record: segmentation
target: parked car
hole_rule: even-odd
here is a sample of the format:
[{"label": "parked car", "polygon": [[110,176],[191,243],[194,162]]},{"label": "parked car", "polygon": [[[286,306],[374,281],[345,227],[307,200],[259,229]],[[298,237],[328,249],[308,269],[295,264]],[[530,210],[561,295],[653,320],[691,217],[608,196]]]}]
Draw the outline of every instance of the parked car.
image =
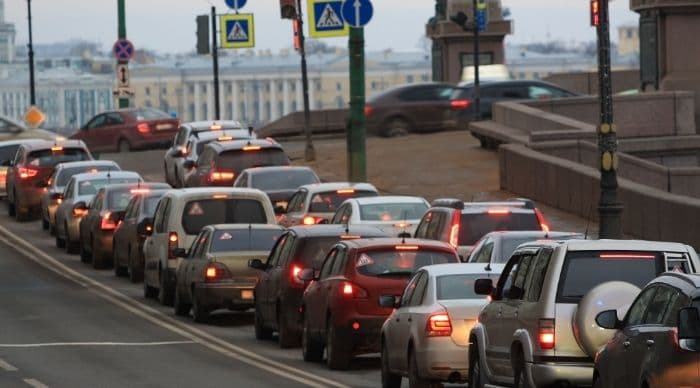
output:
[{"label": "parked car", "polygon": [[[23,139],[21,140],[9,140],[0,142],[0,198],[5,198],[7,195],[6,186],[7,172],[10,165],[15,157],[20,145],[28,141],[28,139]],[[0,125],[2,124],[2,120],[0,117]]]},{"label": "parked car", "polygon": [[513,253],[496,285],[489,279],[480,279],[475,282],[475,293],[491,297],[492,302],[483,309],[469,337],[470,387],[481,387],[490,384],[536,387],[560,384],[575,386],[590,386],[593,380],[594,356],[614,335],[614,331],[601,329],[594,320],[600,312],[613,309],[627,309],[645,284],[667,270],[694,272],[700,268],[700,261],[693,248],[683,244],[648,241],[616,240],[570,240],[566,241],[539,241],[522,245]]},{"label": "parked car", "polygon": [[279,143],[272,140],[261,140],[252,139],[244,140],[215,141],[205,146],[196,162],[188,160],[182,165],[187,169],[195,169],[187,176],[186,187],[223,186],[231,187],[236,177],[244,170],[251,167],[274,166],[286,166],[290,164],[290,160]]},{"label": "parked car", "polygon": [[87,212],[88,205],[100,189],[109,184],[119,184],[126,183],[135,184],[143,180],[138,173],[129,171],[117,171],[115,172],[101,172],[77,174],[71,177],[62,194],[54,194],[52,199],[61,202],[56,211],[56,224],[55,243],[57,248],[65,248],[68,253],[78,253],[80,245],[80,222]]},{"label": "parked car", "polygon": [[42,226],[43,230],[49,230],[52,235],[55,234],[55,213],[62,200],[61,198],[55,199],[58,194],[62,194],[71,177],[79,173],[106,171],[121,171],[120,167],[116,162],[95,160],[90,161],[59,163],[45,184],[45,191],[41,198],[41,204]]},{"label": "parked car", "polygon": [[380,352],[380,329],[393,310],[379,305],[380,297],[394,298],[401,295],[412,275],[426,265],[460,262],[456,252],[450,245],[440,242],[424,240],[386,238],[382,239],[343,240],[332,248],[326,257],[318,275],[313,269],[304,269],[299,275],[300,280],[311,281],[304,294],[302,304],[303,317],[302,352],[305,361],[320,361],[325,346],[327,366],[331,369],[346,369],[353,357],[360,354]]},{"label": "parked car", "polygon": [[297,276],[304,268],[320,269],[324,259],[332,246],[342,240],[377,237],[388,237],[384,232],[374,227],[362,226],[316,225],[303,225],[289,228],[280,238],[265,261],[253,259],[250,263],[250,267],[259,271],[258,278],[254,291],[255,297],[255,334],[257,339],[262,340],[270,339],[274,331],[278,332],[278,340],[280,347],[285,348],[300,345],[302,329],[300,312],[304,289],[308,283],[300,280]]},{"label": "parked car", "polygon": [[287,227],[298,225],[308,225],[317,224],[329,221],[344,201],[351,198],[364,197],[374,197],[379,195],[378,190],[373,185],[366,183],[333,182],[327,183],[314,184],[301,186],[294,194],[290,200],[286,210],[281,215],[279,219],[279,224]]},{"label": "parked car", "polygon": [[144,266],[143,247],[146,236],[139,233],[137,229],[139,224],[146,218],[153,217],[157,205],[160,198],[169,190],[165,189],[147,190],[141,189],[132,196],[122,216],[117,213],[117,226],[114,232],[113,239],[113,252],[115,276],[119,277],[128,275],[131,282],[135,283],[143,280]]},{"label": "parked car", "polygon": [[218,224],[277,224],[269,198],[261,191],[253,189],[210,187],[172,190],[162,197],[158,204],[153,218],[146,218],[138,226],[138,233],[148,236],[144,244],[144,297],[149,298],[157,296],[161,304],[168,305],[173,303],[175,284],[175,272],[181,260],[174,254],[177,248],[189,248],[204,226]]},{"label": "parked car", "polygon": [[645,287],[631,306],[623,319],[618,318],[618,313],[615,309],[601,312],[596,319],[599,326],[611,330],[616,330],[614,336],[596,356],[593,380],[593,386],[597,388],[622,386],[656,388],[669,387],[690,387],[700,385],[700,315],[698,311],[700,304],[700,276],[673,272],[668,272],[654,280]]},{"label": "parked car", "polygon": [[366,128],[369,133],[386,137],[401,136],[413,132],[435,131],[456,128],[452,110],[462,108],[453,105],[450,99],[454,92],[454,85],[442,83],[420,83],[399,86],[388,90],[369,98],[365,107]]},{"label": "parked car", "polygon": [[246,311],[254,306],[254,289],[256,282],[256,271],[248,267],[248,260],[266,258],[284,229],[278,225],[262,224],[236,224],[234,225],[211,225],[204,228],[197,237],[189,250],[180,249],[176,255],[184,258],[177,268],[174,302],[174,307],[176,315],[189,315],[191,310],[193,319],[197,322],[206,322],[211,312],[224,308],[236,311]]},{"label": "parked car", "polygon": [[388,235],[396,237],[405,234],[409,237],[413,235],[420,220],[429,207],[429,203],[422,197],[396,196],[379,196],[375,197],[352,198],[345,201],[336,212],[330,222],[332,224],[348,224],[353,225],[357,224],[375,226],[385,231]]},{"label": "parked car", "polygon": [[183,165],[186,160],[197,160],[199,154],[202,152],[205,145],[220,138],[233,140],[250,139],[256,138],[255,133],[249,129],[245,129],[239,121],[206,121],[187,123],[181,125],[171,147],[166,151],[164,161],[164,167],[165,181],[175,187],[184,187],[185,179],[185,170]]},{"label": "parked car", "polygon": [[277,167],[259,167],[247,169],[242,171],[234,183],[233,187],[242,187],[255,188],[264,191],[270,198],[275,209],[275,213],[279,216],[286,210],[289,200],[299,187],[304,185],[320,183],[320,179],[314,171],[310,167],[300,166],[281,166]]},{"label": "parked car", "polygon": [[494,263],[505,264],[519,245],[530,242],[540,240],[555,240],[586,239],[585,234],[566,232],[528,231],[495,231],[484,235],[475,245],[465,261],[471,263]]},{"label": "parked car", "polygon": [[504,265],[498,264],[487,266],[480,264],[438,264],[424,267],[416,273],[406,287],[399,301],[390,296],[381,299],[382,306],[395,309],[382,326],[381,339],[382,388],[400,388],[402,376],[408,377],[410,387],[428,387],[432,383],[466,383],[468,375],[468,358],[469,334],[481,310],[488,302],[487,298],[474,293],[474,282],[480,278],[498,279]]},{"label": "parked car", "polygon": [[532,201],[525,199],[518,199],[500,202],[465,202],[455,199],[438,199],[433,202],[431,207],[425,214],[418,225],[414,237],[418,238],[438,240],[447,242],[458,250],[461,258],[466,259],[475,243],[487,233],[494,231],[512,231],[516,230],[533,231],[548,231],[549,228],[541,212]]},{"label": "parked car", "polygon": [[93,152],[127,152],[138,149],[147,149],[155,147],[166,147],[171,144],[179,126],[179,120],[164,112],[151,108],[130,108],[100,113],[91,119],[69,138],[84,141]]},{"label": "parked car", "polygon": [[7,173],[6,183],[8,214],[15,217],[19,221],[26,221],[35,216],[40,215],[41,205],[41,197],[44,192],[45,183],[54,170],[55,166],[60,163],[67,162],[93,160],[90,152],[82,141],[63,141],[29,140],[20,145]]}]

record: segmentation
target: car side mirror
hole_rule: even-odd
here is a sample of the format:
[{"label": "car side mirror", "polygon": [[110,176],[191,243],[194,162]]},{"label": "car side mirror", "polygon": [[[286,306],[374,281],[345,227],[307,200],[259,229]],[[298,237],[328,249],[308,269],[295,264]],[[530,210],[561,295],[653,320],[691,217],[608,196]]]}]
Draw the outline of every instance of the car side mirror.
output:
[{"label": "car side mirror", "polygon": [[306,268],[299,272],[297,276],[299,280],[301,280],[305,282],[309,282],[317,279],[315,272],[315,270],[311,268]]},{"label": "car side mirror", "polygon": [[267,265],[260,260],[261,259],[250,259],[248,262],[248,267],[249,267],[256,270],[264,271],[267,269]]},{"label": "car side mirror", "polygon": [[474,290],[477,295],[482,295],[487,296],[492,294],[494,289],[492,279],[477,279],[474,284]]},{"label": "car side mirror", "polygon": [[187,249],[183,248],[175,248],[174,250],[173,248],[172,254],[177,258],[186,258],[188,257],[188,253]]},{"label": "car side mirror", "polygon": [[507,297],[509,299],[517,300],[522,298],[524,295],[524,291],[522,288],[515,286],[510,286],[512,287],[508,290]]},{"label": "car side mirror", "polygon": [[196,168],[197,165],[195,161],[191,160],[187,160],[183,163],[183,167],[187,169],[191,169]]},{"label": "car side mirror", "polygon": [[388,308],[398,308],[400,305],[400,297],[399,297],[392,295],[381,295],[379,298],[379,303],[381,307]]},{"label": "car side mirror", "polygon": [[601,312],[596,316],[595,320],[597,325],[604,329],[608,329],[612,330],[621,328],[621,323],[618,317],[616,310],[607,310],[602,312]]},{"label": "car side mirror", "polygon": [[13,164],[13,160],[7,160],[3,161],[1,165],[5,167],[12,167],[14,163]]},{"label": "car side mirror", "polygon": [[153,231],[153,218],[148,217],[150,218],[144,218],[137,226],[137,232],[140,236],[145,237],[152,235]]}]

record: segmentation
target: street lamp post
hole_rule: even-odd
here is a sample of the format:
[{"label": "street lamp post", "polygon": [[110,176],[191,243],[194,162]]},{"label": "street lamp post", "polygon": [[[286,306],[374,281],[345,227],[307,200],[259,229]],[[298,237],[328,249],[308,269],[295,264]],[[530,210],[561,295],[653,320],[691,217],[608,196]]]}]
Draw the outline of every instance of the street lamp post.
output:
[{"label": "street lamp post", "polygon": [[297,0],[297,7],[298,32],[299,50],[301,57],[302,85],[303,91],[304,114],[305,130],[305,137],[306,141],[305,150],[305,161],[315,161],[315,152],[312,140],[311,125],[309,99],[308,72],[305,49],[305,41],[303,21],[302,6],[301,0]]},{"label": "street lamp post", "polygon": [[30,92],[30,105],[36,105],[35,74],[34,61],[33,40],[32,25],[31,0],[27,0],[28,18],[28,50],[29,70]]},{"label": "street lamp post", "polygon": [[481,98],[480,87],[480,71],[479,67],[480,63],[480,58],[479,54],[480,50],[479,44],[480,38],[480,31],[476,19],[478,11],[477,0],[473,0],[473,32],[474,36],[473,49],[474,85],[473,89],[474,93],[474,121],[479,121],[481,118],[481,113],[480,102]]}]

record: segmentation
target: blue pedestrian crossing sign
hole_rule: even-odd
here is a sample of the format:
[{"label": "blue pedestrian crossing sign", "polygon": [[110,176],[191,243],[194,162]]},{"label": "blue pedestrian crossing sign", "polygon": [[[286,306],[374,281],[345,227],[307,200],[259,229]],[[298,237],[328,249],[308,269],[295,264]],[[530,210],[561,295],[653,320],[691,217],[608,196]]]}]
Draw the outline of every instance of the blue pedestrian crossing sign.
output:
[{"label": "blue pedestrian crossing sign", "polygon": [[255,46],[255,35],[253,14],[228,14],[220,16],[221,44],[221,48],[251,48]]},{"label": "blue pedestrian crossing sign", "polygon": [[349,29],[342,16],[342,0],[307,0],[307,8],[310,16],[309,21],[309,36],[315,38],[340,37],[349,35]]}]

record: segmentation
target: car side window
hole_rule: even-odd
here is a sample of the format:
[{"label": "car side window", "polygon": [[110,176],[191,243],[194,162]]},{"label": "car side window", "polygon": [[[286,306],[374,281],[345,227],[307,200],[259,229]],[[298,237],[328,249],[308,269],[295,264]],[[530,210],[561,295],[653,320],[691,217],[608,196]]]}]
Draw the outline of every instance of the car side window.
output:
[{"label": "car side window", "polygon": [[298,191],[293,197],[290,203],[289,207],[288,212],[296,213],[297,212],[303,212],[304,208],[305,200],[307,193],[306,191]]},{"label": "car side window", "polygon": [[248,186],[248,173],[246,172],[242,174],[236,182],[235,187],[243,187],[243,188]]},{"label": "car side window", "polygon": [[332,276],[339,276],[345,273],[345,269],[347,261],[347,257],[348,257],[346,248],[342,247],[338,248],[337,252],[331,273]]},{"label": "car side window", "polygon": [[410,302],[415,291],[417,287],[417,284],[424,273],[424,271],[421,271],[415,275],[407,285],[405,288],[401,298],[400,307],[404,307],[409,306]]},{"label": "car side window", "polygon": [[188,256],[189,259],[195,258],[200,245],[200,241],[204,232],[200,232],[200,234],[196,237],[191,246],[189,249]]},{"label": "car side window", "polygon": [[494,247],[494,242],[491,238],[485,242],[476,258],[476,262],[481,263],[488,263],[491,261],[491,257]]},{"label": "car side window", "polygon": [[76,180],[71,179],[68,184],[64,190],[63,197],[66,199],[72,199],[72,193],[75,181]]},{"label": "car side window", "polygon": [[688,297],[684,294],[676,290],[675,290],[677,295],[672,303],[668,309],[663,321],[662,324],[667,327],[678,327],[678,314],[681,309],[688,306],[690,301]]},{"label": "car side window", "polygon": [[549,266],[553,250],[549,248],[542,248],[533,261],[531,273],[525,284],[525,299],[529,302],[537,302],[539,301],[544,284],[545,276]]},{"label": "car side window", "polygon": [[423,217],[420,222],[418,226],[414,235],[419,238],[426,238],[426,236],[427,230],[431,222],[433,214],[431,211],[428,211]]},{"label": "car side window", "polygon": [[645,325],[659,325],[663,323],[666,313],[671,305],[675,303],[678,294],[674,289],[664,286],[659,286],[657,291],[653,298],[649,304],[644,318],[642,322]]},{"label": "car side window", "polygon": [[140,196],[134,196],[129,202],[124,212],[124,219],[129,219],[134,218],[135,208],[136,208],[135,203],[138,203]]},{"label": "car side window", "polygon": [[642,324],[645,313],[649,304],[652,300],[658,288],[659,287],[654,286],[646,289],[641,293],[629,309],[626,320],[626,326],[634,326]]},{"label": "car side window", "polygon": [[278,261],[276,265],[279,267],[286,267],[290,260],[289,260],[294,249],[294,246],[296,241],[296,237],[292,235],[288,235],[284,245],[284,247],[282,247]]},{"label": "car side window", "polygon": [[278,239],[269,256],[267,260],[267,267],[270,268],[276,267],[279,261],[280,256],[286,242],[290,235],[291,234],[284,234]]},{"label": "car side window", "polygon": [[421,271],[421,275],[417,283],[414,291],[409,302],[409,306],[420,306],[423,302],[424,297],[427,289],[429,275],[425,271]]},{"label": "car side window", "polygon": [[165,198],[160,201],[156,212],[156,216],[154,220],[155,228],[155,233],[165,233],[167,218],[169,211],[171,201],[170,198]]},{"label": "car side window", "polygon": [[91,129],[99,128],[105,125],[106,125],[106,115],[102,114],[103,115],[99,115],[89,122],[86,126],[86,128]]},{"label": "car side window", "polygon": [[90,209],[91,210],[100,210],[102,206],[102,201],[104,194],[104,190],[100,190],[95,196],[91,204]]},{"label": "car side window", "polygon": [[440,211],[433,212],[431,221],[427,228],[426,233],[426,238],[436,240],[440,240],[443,221],[445,217],[444,212]]},{"label": "car side window", "polygon": [[523,299],[525,291],[525,283],[529,273],[530,273],[530,268],[534,261],[534,256],[530,254],[524,254],[521,258],[520,262],[519,267],[515,275],[512,286],[510,288],[510,292],[504,295],[505,299],[515,300],[519,300]]},{"label": "car side window", "polygon": [[338,253],[338,249],[334,248],[327,256],[321,268],[319,279],[322,280],[326,279],[331,276],[332,272],[332,268],[335,262],[335,259]]},{"label": "car side window", "polygon": [[495,295],[495,299],[498,300],[503,299],[509,292],[513,284],[514,280],[519,268],[519,264],[521,259],[521,255],[513,255],[504,269],[500,278],[499,279]]},{"label": "car side window", "polygon": [[106,116],[106,125],[120,125],[124,124],[124,121],[122,117],[119,113],[111,112],[113,113],[107,113]]},{"label": "car side window", "polygon": [[198,162],[197,160],[197,165],[201,167],[208,166],[212,163],[213,163],[214,155],[214,151],[208,148],[206,148],[199,157]]},{"label": "car side window", "polygon": [[202,258],[206,255],[207,251],[208,244],[209,240],[210,232],[208,230],[201,233],[197,248],[193,256],[195,258]]},{"label": "car side window", "polygon": [[19,166],[23,160],[24,156],[24,150],[23,148],[19,148],[16,154],[13,162],[13,166]]}]

